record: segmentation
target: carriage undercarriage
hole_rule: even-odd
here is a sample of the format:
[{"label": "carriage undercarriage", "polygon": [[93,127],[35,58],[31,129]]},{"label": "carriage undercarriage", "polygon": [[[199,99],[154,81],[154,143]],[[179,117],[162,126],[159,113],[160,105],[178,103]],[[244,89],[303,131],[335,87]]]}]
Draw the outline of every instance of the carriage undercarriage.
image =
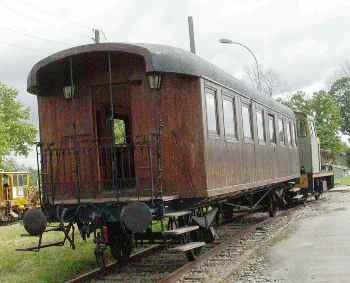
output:
[{"label": "carriage undercarriage", "polygon": [[[54,246],[62,246],[68,243],[71,248],[75,249],[74,231],[77,226],[81,237],[85,240],[92,238],[95,244],[95,254],[97,262],[101,267],[105,267],[105,251],[109,247],[112,257],[121,262],[127,261],[135,246],[158,243],[184,253],[189,260],[194,260],[200,252],[202,246],[218,238],[214,228],[220,224],[232,221],[233,217],[241,212],[250,213],[261,211],[269,213],[271,217],[275,216],[278,209],[285,209],[291,204],[292,196],[288,194],[289,189],[293,186],[295,182],[291,182],[272,186],[252,189],[249,193],[243,192],[220,198],[203,198],[183,199],[172,197],[155,198],[145,202],[133,202],[129,203],[113,202],[101,203],[59,204],[48,206],[44,210],[45,215],[49,216],[49,221],[53,223],[38,234],[38,245],[21,251],[38,251],[43,248]],[[56,243],[43,244],[44,234],[53,231],[61,231],[63,235],[63,240]],[[123,209],[127,211],[123,215]]]}]

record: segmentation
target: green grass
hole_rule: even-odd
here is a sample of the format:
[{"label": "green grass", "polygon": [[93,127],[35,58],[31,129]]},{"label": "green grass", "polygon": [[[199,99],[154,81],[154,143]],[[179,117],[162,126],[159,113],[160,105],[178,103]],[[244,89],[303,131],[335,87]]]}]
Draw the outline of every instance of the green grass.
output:
[{"label": "green grass", "polygon": [[[11,282],[22,283],[33,282],[37,283],[42,282],[63,282],[93,268],[97,267],[94,254],[94,245],[91,238],[85,243],[81,238],[77,230],[75,235],[76,241],[76,249],[72,250],[67,243],[65,247],[52,247],[43,249],[39,252],[20,252],[15,249],[31,247],[37,245],[38,241],[38,237],[22,237],[21,234],[26,234],[24,227],[18,223],[7,226],[0,226],[0,283]],[[58,241],[63,239],[63,232],[50,232],[43,235],[43,244]],[[152,226],[153,231],[161,231],[161,226],[160,221],[153,221]],[[109,249],[107,249],[107,260],[111,259]],[[165,220],[164,224],[165,228],[167,223]]]},{"label": "green grass", "polygon": [[350,186],[350,176],[348,176],[338,179],[336,179],[335,182],[336,184]]},{"label": "green grass", "polygon": [[[69,246],[61,247],[53,247],[41,250],[40,252],[19,252],[15,249],[29,247],[37,244],[38,238],[20,236],[26,232],[21,224],[15,224],[13,225],[0,227],[0,282],[14,282],[18,283],[23,282],[62,282],[92,268],[97,267],[94,255],[94,245],[91,239],[86,242],[82,241],[78,233],[76,233],[76,250],[69,249]],[[63,233],[55,232],[44,234],[44,239],[45,243],[63,239]]]}]

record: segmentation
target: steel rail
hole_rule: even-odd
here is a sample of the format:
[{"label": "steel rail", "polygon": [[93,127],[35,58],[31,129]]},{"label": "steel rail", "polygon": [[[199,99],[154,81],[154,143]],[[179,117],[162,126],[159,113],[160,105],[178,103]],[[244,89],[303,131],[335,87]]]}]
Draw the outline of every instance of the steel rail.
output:
[{"label": "steel rail", "polygon": [[[64,282],[67,283],[81,283],[86,282],[90,280],[96,279],[102,276],[104,276],[114,271],[118,268],[123,266],[123,264],[116,261],[114,261],[106,265],[104,269],[98,268],[96,268],[90,271],[80,275],[73,279]],[[156,244],[132,254],[127,264],[131,262],[134,262],[139,260],[143,258],[144,256],[149,255],[157,251],[162,248],[162,245],[158,244]]]}]

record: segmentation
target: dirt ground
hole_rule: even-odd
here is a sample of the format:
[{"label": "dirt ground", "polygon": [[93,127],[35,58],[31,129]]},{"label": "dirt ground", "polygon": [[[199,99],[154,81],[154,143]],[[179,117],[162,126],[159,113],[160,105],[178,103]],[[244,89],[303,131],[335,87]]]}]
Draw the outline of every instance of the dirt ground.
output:
[{"label": "dirt ground", "polygon": [[268,246],[263,248],[252,258],[245,263],[239,273],[231,277],[229,281],[234,282],[323,282],[350,282],[350,187],[338,187],[324,195],[322,199],[314,202],[306,207],[298,218],[280,235]]}]

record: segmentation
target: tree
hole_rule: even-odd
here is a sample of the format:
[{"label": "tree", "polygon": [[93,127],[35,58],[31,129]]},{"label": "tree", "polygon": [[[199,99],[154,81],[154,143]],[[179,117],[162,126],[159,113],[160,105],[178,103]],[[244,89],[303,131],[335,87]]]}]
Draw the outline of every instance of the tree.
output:
[{"label": "tree", "polygon": [[301,112],[307,115],[312,115],[312,110],[310,102],[307,98],[306,100],[306,93],[301,91],[298,91],[287,100],[282,100],[281,98],[275,99],[279,102],[287,106],[292,109],[292,110],[297,112]]},{"label": "tree", "polygon": [[30,112],[29,108],[25,108],[17,99],[18,92],[14,89],[0,83],[0,169],[3,164],[4,159],[7,155],[12,154],[27,155],[31,146],[35,140],[37,133],[36,127],[29,123],[30,116]]},{"label": "tree", "polygon": [[[264,70],[262,66],[260,66],[259,69],[259,75],[258,75],[256,67],[252,68],[247,67],[246,70],[246,75],[247,75],[252,86],[259,92],[261,86],[261,92],[263,95],[270,96],[274,95],[281,92],[285,90],[287,84],[280,77],[278,73],[271,69]],[[260,83],[259,81],[260,78]]]},{"label": "tree", "polygon": [[331,87],[329,92],[331,96],[332,96],[339,106],[340,110],[342,124],[341,122],[341,131],[345,134],[350,134],[350,110],[349,112],[350,106],[350,77],[342,77],[334,82]]},{"label": "tree", "polygon": [[314,93],[312,97],[308,99],[305,93],[299,91],[287,100],[278,100],[295,111],[301,112],[312,117],[315,122],[316,133],[320,141],[320,146],[322,150],[329,152],[331,157],[334,158],[339,153],[344,151],[344,147],[339,136],[339,132],[341,125],[341,119],[340,110],[332,95],[325,91],[321,91]]},{"label": "tree", "polygon": [[341,127],[341,115],[340,110],[337,104],[329,93],[325,91],[320,91],[315,93],[310,101],[310,108],[312,109],[315,122],[316,131],[321,143],[320,146],[322,150],[327,150],[331,152],[331,156],[333,157],[344,150],[339,134],[339,131]]}]

